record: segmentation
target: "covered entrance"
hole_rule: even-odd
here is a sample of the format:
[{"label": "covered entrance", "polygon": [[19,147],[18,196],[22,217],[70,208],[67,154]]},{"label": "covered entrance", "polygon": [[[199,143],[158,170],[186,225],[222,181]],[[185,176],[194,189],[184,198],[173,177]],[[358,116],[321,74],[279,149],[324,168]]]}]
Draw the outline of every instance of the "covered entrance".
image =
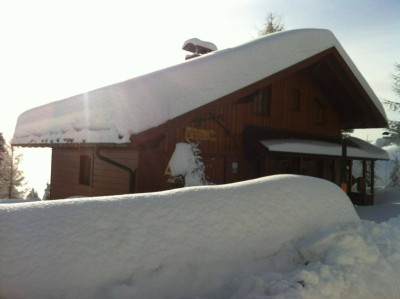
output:
[{"label": "covered entrance", "polygon": [[346,155],[343,157],[343,146],[341,142],[289,138],[281,139],[264,139],[258,141],[259,145],[256,150],[260,165],[259,170],[259,176],[279,174],[296,174],[312,176],[328,180],[342,187],[355,205],[372,205],[374,201],[374,176],[375,178],[374,165],[376,160],[389,160],[387,152],[363,140],[353,137],[348,137],[345,144],[346,148]]}]

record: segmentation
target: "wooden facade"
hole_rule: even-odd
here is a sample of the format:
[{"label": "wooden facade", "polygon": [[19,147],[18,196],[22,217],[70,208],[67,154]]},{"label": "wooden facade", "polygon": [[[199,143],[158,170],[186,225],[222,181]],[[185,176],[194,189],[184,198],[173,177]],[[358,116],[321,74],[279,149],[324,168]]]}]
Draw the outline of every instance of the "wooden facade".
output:
[{"label": "wooden facade", "polygon": [[[279,173],[296,173],[320,177],[340,184],[340,159],[329,157],[270,153],[258,142],[263,139],[302,138],[340,142],[342,129],[356,127],[357,118],[349,115],[354,96],[361,97],[359,88],[353,85],[345,86],[337,80],[339,76],[349,81],[355,80],[348,73],[344,63],[335,57],[335,51],[331,50],[282,72],[240,89],[235,92],[173,119],[159,126],[131,136],[131,144],[111,147],[103,145],[53,146],[51,182],[51,198],[56,199],[74,196],[95,196],[158,191],[178,187],[169,183],[165,173],[171,156],[178,142],[183,142],[201,132],[209,137],[200,137],[199,148],[206,167],[205,171],[209,181],[215,184],[224,184]],[[327,74],[323,76],[319,73],[322,67]]]},{"label": "wooden facade", "polygon": [[[158,191],[181,187],[171,176],[169,162],[178,143],[191,142],[198,144],[208,181],[214,184],[225,184],[275,174],[299,174],[319,177],[341,185],[346,184],[356,203],[366,204],[372,202],[367,193],[368,187],[373,191],[373,179],[367,187],[367,176],[373,177],[374,161],[387,156],[365,144],[359,144],[353,140],[351,157],[344,155],[348,139],[342,139],[342,130],[364,128],[382,128],[387,126],[387,119],[381,103],[331,32],[317,29],[302,29],[270,35],[230,49],[216,51],[171,67],[28,110],[19,116],[12,144],[16,146],[52,147],[51,185],[50,198],[57,199],[79,196],[100,196]],[[360,160],[363,168],[361,177],[353,177],[351,169],[353,159]],[[309,144],[320,145],[320,150],[293,148],[300,145],[304,148]],[[330,146],[336,151],[328,151]]]},{"label": "wooden facade", "polygon": [[[51,199],[65,198],[73,196],[97,196],[119,194],[129,193],[129,172],[101,159],[97,153],[96,148],[90,147],[59,147],[52,150],[52,165],[56,165],[58,168],[52,167],[51,176]],[[134,170],[138,168],[138,152],[120,148],[118,149],[107,148],[100,150],[101,157],[104,156],[111,160],[126,166]]]}]

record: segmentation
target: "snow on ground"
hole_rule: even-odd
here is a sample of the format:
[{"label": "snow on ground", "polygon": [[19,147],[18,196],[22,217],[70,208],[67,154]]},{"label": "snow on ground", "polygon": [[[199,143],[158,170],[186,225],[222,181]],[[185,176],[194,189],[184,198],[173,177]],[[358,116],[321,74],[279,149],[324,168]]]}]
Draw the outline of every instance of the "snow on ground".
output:
[{"label": "snow on ground", "polygon": [[335,184],[315,178],[289,175],[281,175],[228,185],[195,187],[156,193],[94,198],[71,199],[59,201],[0,205],[0,298],[257,298],[396,298],[400,290],[400,217],[379,223],[359,219],[348,198]]},{"label": "snow on ground", "polygon": [[[384,139],[379,139],[375,141],[375,145],[383,149],[388,153],[390,160],[380,160],[376,161],[375,170],[375,195],[374,206],[355,206],[356,210],[359,216],[363,219],[379,222],[383,222],[389,219],[400,215],[400,188],[392,186],[390,175],[393,169],[395,157],[399,157],[399,147],[394,144],[390,144],[384,147]],[[353,170],[358,169],[355,171],[361,172],[360,164],[353,164]],[[361,176],[359,174],[355,176]]]},{"label": "snow on ground", "polygon": [[383,145],[384,139],[379,139],[375,141],[375,145],[385,150],[388,154],[390,160],[377,160],[375,166],[375,177],[376,175],[375,184],[376,188],[381,189],[387,186],[390,186],[391,182],[390,175],[392,171],[394,164],[395,157],[400,158],[400,153],[399,146],[394,144],[390,144],[385,146]]},{"label": "snow on ground", "polygon": [[387,187],[380,190],[376,191],[375,196],[375,201],[373,206],[359,206],[355,207],[356,210],[360,218],[363,219],[378,222],[383,222],[388,220],[388,219],[396,217],[400,215],[400,191],[399,187]]}]

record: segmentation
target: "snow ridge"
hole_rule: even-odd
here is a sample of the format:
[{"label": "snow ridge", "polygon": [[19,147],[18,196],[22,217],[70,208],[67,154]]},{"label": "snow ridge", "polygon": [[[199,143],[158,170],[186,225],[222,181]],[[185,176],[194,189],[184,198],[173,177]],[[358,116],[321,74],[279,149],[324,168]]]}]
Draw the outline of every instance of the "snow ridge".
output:
[{"label": "snow ridge", "polygon": [[233,275],[247,275],[261,269],[266,258],[278,252],[284,245],[305,235],[347,223],[358,223],[359,219],[346,195],[335,184],[315,178],[290,175],[280,175],[229,185],[193,187],[156,193],[15,204],[0,204],[0,298],[186,298],[193,295],[210,296],[220,290]]}]

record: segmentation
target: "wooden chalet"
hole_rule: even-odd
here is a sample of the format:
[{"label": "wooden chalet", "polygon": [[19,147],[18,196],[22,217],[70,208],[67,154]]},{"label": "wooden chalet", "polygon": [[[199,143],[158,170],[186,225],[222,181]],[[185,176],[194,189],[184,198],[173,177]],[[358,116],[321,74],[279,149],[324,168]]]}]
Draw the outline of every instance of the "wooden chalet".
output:
[{"label": "wooden chalet", "polygon": [[[166,170],[177,143],[198,140],[208,180],[215,184],[223,184],[276,174],[301,174],[323,178],[339,185],[346,182],[349,194],[355,204],[373,204],[373,187],[374,161],[388,158],[387,152],[351,136],[342,143],[342,130],[361,128],[381,128],[387,126],[386,114],[380,102],[339,43],[330,31],[317,29],[303,29],[269,35],[231,49],[214,51],[169,68],[29,110],[19,117],[12,142],[14,146],[52,147],[51,199],[59,199],[74,196],[96,196],[158,191],[179,187],[171,183]],[[355,160],[360,161],[362,172],[354,176],[351,170]]]}]

